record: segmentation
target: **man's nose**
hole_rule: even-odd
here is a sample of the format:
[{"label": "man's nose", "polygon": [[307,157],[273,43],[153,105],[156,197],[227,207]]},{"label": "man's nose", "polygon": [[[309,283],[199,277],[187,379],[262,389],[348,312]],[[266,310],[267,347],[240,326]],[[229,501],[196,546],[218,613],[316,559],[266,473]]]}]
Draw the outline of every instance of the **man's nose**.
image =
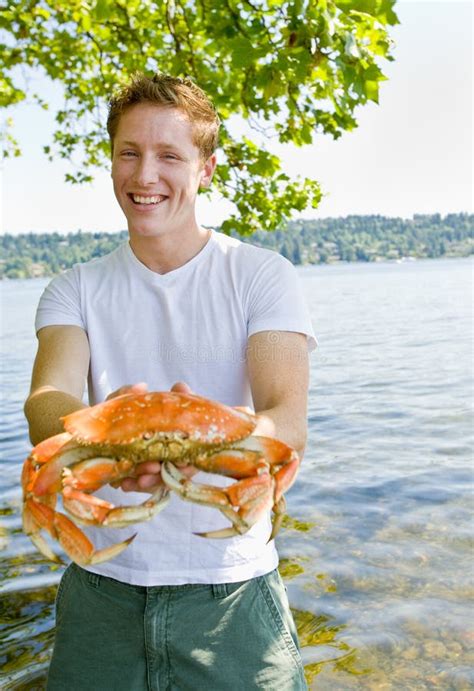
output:
[{"label": "man's nose", "polygon": [[139,185],[146,186],[158,182],[160,177],[159,168],[159,164],[155,157],[143,155],[138,160],[134,173],[135,182]]}]

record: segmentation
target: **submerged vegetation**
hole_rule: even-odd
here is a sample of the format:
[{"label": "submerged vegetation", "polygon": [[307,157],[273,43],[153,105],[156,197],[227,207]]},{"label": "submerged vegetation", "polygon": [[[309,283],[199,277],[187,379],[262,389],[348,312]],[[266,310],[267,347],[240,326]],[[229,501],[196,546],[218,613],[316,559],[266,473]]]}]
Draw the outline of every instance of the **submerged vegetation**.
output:
[{"label": "submerged vegetation", "polygon": [[[332,263],[339,261],[356,261],[369,262],[410,258],[462,257],[474,253],[474,214],[460,213],[443,216],[439,214],[425,215],[417,214],[412,219],[392,218],[375,215],[293,221],[285,228],[272,232],[258,231],[252,235],[249,242],[279,252],[296,264]],[[113,250],[127,238],[127,231],[110,234],[105,232],[89,233],[79,231],[66,235],[58,233],[27,233],[19,235],[6,234],[0,237],[3,258],[0,261],[0,278],[20,279],[55,275],[78,263],[99,257]]]}]

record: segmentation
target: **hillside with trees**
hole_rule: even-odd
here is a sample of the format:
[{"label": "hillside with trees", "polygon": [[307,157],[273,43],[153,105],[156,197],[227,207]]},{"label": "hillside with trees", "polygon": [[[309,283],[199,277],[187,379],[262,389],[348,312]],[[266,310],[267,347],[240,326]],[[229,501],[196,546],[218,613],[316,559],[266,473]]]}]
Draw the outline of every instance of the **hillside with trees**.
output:
[{"label": "hillside with trees", "polygon": [[[474,253],[474,215],[465,213],[443,216],[439,214],[427,215],[415,215],[412,219],[390,218],[376,215],[292,221],[286,227],[272,232],[256,231],[250,241],[254,244],[277,251],[296,264],[334,263],[340,261],[370,262],[410,258],[463,257]],[[127,238],[127,232],[123,231],[112,234],[100,232],[88,233],[79,231],[68,235],[57,233],[27,233],[19,235],[6,234],[0,237],[2,256],[0,260],[0,278],[12,279],[51,276],[66,270],[75,264],[99,257],[113,250]]]}]

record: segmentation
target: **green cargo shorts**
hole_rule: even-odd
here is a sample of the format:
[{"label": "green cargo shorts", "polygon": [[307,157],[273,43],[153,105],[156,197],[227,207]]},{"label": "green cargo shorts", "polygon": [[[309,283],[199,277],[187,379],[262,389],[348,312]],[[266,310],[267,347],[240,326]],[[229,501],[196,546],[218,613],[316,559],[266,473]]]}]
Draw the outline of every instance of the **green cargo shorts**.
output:
[{"label": "green cargo shorts", "polygon": [[131,585],[91,573],[72,563],[64,573],[58,591],[56,605],[56,638],[47,684],[48,691],[198,691],[250,691],[254,689],[298,691],[306,688],[296,632],[284,586],[277,571],[243,582],[212,585],[199,584],[193,585],[144,587]]}]

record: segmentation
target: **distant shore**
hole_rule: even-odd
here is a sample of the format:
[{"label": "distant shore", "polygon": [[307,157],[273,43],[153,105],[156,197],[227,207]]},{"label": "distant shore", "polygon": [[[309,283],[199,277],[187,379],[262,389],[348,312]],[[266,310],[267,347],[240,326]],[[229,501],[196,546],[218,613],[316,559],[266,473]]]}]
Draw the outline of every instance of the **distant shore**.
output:
[{"label": "distant shore", "polygon": [[[269,233],[260,231],[243,241],[277,251],[297,265],[331,264],[341,262],[375,262],[388,261],[401,262],[427,258],[465,257],[474,254],[474,215],[465,213],[442,215],[438,214],[425,215],[417,214],[411,219],[406,219],[378,216],[352,216],[337,218],[291,221],[286,228]],[[2,256],[0,263],[0,279],[20,279],[48,277],[58,274],[78,263],[85,262],[111,252],[128,238],[127,230],[114,233],[88,233],[79,231],[71,234],[49,233],[26,233],[18,235],[6,234],[0,237]]]}]

